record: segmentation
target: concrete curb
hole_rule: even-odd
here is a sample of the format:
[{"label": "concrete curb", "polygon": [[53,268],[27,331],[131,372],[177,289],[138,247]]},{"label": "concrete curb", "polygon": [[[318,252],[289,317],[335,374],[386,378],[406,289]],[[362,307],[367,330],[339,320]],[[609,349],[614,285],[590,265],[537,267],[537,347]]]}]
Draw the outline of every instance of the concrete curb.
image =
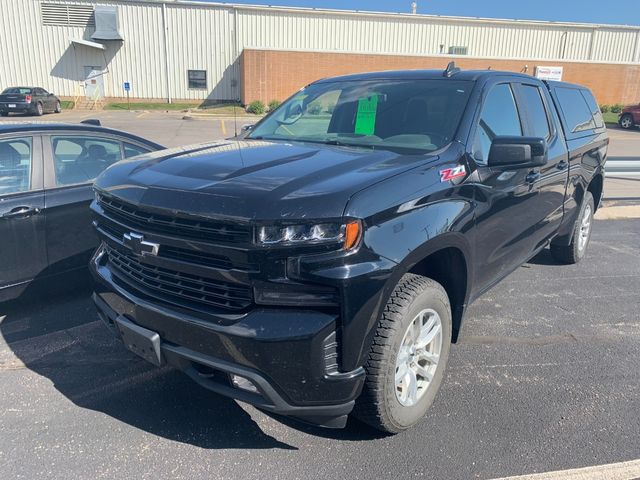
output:
[{"label": "concrete curb", "polygon": [[601,207],[596,213],[594,218],[598,220],[607,220],[630,219],[640,218],[640,205],[619,205],[615,206],[609,206]]}]

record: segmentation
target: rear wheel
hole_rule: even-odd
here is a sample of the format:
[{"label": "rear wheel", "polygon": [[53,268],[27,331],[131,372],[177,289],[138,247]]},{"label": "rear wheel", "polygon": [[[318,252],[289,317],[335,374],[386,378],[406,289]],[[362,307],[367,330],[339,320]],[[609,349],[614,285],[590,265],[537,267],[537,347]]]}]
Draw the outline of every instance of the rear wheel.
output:
[{"label": "rear wheel", "polygon": [[39,102],[36,104],[35,113],[38,116],[42,116],[44,112],[44,109],[42,103]]},{"label": "rear wheel", "polygon": [[448,297],[443,287],[432,279],[412,274],[406,274],[401,279],[388,301],[378,325],[365,367],[367,375],[363,392],[354,409],[354,416],[377,429],[389,433],[398,433],[414,425],[423,418],[433,401],[442,381],[449,353],[452,327],[451,310]]},{"label": "rear wheel", "polygon": [[564,263],[573,264],[577,263],[584,257],[590,238],[592,229],[594,210],[594,202],[592,194],[587,191],[584,196],[580,212],[573,231],[571,242],[568,246],[551,244],[550,249],[553,257],[558,260]]},{"label": "rear wheel", "polygon": [[60,101],[57,101],[55,107],[54,112],[57,113],[61,113],[62,109],[61,110],[61,105]]},{"label": "rear wheel", "polygon": [[634,122],[633,118],[631,114],[624,114],[620,119],[619,123],[622,128],[625,129],[629,129],[633,127],[634,126]]}]

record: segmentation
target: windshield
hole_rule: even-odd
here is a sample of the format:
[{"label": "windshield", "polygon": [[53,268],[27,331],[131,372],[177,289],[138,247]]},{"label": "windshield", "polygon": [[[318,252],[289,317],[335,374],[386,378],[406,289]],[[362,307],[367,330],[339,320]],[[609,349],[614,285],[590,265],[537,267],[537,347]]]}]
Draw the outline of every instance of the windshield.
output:
[{"label": "windshield", "polygon": [[341,81],[316,83],[300,91],[257,125],[247,138],[257,139],[303,141],[386,149],[408,149],[422,151],[434,151],[451,142],[464,111],[473,83],[465,81],[424,79],[412,80]]}]

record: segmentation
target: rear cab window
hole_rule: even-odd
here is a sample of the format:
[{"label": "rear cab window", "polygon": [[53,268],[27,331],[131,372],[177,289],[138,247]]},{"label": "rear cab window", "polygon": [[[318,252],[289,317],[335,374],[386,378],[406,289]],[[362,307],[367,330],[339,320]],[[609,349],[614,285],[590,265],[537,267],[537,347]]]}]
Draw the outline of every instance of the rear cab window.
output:
[{"label": "rear cab window", "polygon": [[592,134],[594,130],[604,128],[604,123],[599,109],[592,94],[587,89],[569,86],[559,85],[553,87],[551,90],[561,115],[563,124],[567,138],[578,138],[583,136]]}]

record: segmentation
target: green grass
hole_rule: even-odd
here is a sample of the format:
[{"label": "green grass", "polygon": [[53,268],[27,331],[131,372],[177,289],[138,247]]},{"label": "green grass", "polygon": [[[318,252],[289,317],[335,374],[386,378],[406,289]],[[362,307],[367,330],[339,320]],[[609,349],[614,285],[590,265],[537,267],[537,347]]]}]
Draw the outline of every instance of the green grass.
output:
[{"label": "green grass", "polygon": [[235,115],[243,115],[247,114],[244,108],[238,103],[219,103],[217,104],[203,104],[200,108],[201,111],[207,113],[223,115],[234,115],[234,104],[235,106]]},{"label": "green grass", "polygon": [[606,124],[617,124],[618,122],[618,118],[619,118],[617,113],[609,112],[605,113],[603,113],[603,117]]},{"label": "green grass", "polygon": [[[227,115],[234,115],[234,103],[209,103],[205,102],[181,103],[147,102],[133,102],[129,105],[131,110],[181,111],[190,109],[212,114]],[[126,102],[112,102],[105,105],[105,110],[127,110],[128,106]],[[236,103],[235,106],[237,115],[247,114],[240,104]]]},{"label": "green grass", "polygon": [[[184,110],[192,108],[196,108],[201,104],[197,103],[174,103],[144,102],[132,102],[130,105],[130,110]],[[107,103],[104,108],[106,110],[128,110],[128,104],[125,102],[115,102],[113,103]]]},{"label": "green grass", "polygon": [[73,109],[74,105],[74,101],[68,100],[61,100],[60,102],[62,110],[68,110]]}]

